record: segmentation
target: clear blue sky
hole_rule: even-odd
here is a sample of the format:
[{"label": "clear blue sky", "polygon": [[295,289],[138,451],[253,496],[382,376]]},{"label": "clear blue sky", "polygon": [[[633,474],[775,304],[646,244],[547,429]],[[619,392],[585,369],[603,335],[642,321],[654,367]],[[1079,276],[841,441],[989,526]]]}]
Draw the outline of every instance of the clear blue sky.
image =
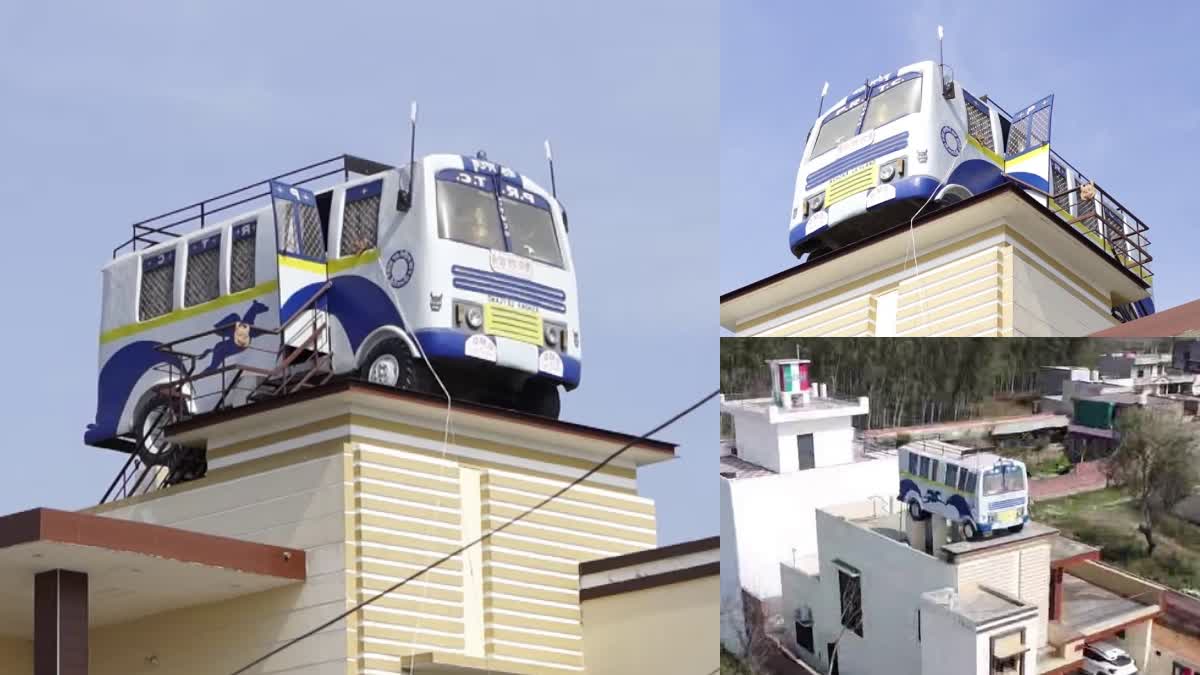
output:
[{"label": "clear blue sky", "polygon": [[721,3],[721,292],[726,292],[796,264],[787,246],[788,220],[796,171],[807,131],[814,121],[822,82],[830,81],[828,104],[847,94],[866,79],[916,61],[937,58],[936,25],[945,25],[945,57],[961,83],[1013,110],[1055,93],[1052,147],[1071,163],[1091,177],[1149,225],[1157,307],[1166,308],[1200,297],[1200,277],[1196,270],[1198,243],[1196,206],[1192,203],[1200,138],[1200,78],[1195,67],[1195,32],[1200,16],[1200,4],[1182,3],[933,2],[803,2],[763,0]]},{"label": "clear blue sky", "polygon": [[[547,136],[554,144],[560,194],[570,209],[585,347],[582,385],[563,399],[563,418],[638,435],[717,386],[716,273],[719,108],[718,13],[716,1],[621,2],[418,2],[0,3],[0,197],[9,253],[2,271],[7,329],[0,333],[7,390],[0,418],[5,437],[0,474],[0,514],[37,506],[76,508],[94,504],[118,469],[124,456],[82,446],[81,433],[94,416],[100,268],[127,234],[129,223],[344,151],[393,163],[407,158],[409,102],[422,104],[418,152],[471,153],[478,149],[548,185],[541,143]],[[659,437],[680,444],[680,459],[643,470],[639,488],[658,503],[660,544],[711,535],[718,531],[715,402]]]}]

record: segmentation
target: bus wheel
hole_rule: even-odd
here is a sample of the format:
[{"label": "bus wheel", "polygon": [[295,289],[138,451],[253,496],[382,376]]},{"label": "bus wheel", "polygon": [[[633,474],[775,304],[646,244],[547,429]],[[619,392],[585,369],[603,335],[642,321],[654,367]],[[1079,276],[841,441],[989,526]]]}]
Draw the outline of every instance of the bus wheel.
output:
[{"label": "bus wheel", "polygon": [[427,365],[421,360],[411,354],[405,342],[398,338],[392,338],[384,341],[371,350],[360,369],[360,377],[369,382],[408,391],[427,393],[433,391],[430,382],[432,378]]},{"label": "bus wheel", "polygon": [[975,524],[970,520],[962,521],[962,531],[963,535],[966,540],[976,540],[979,536],[979,532]]},{"label": "bus wheel", "polygon": [[166,439],[165,428],[179,419],[168,398],[161,396],[154,396],[139,413],[134,425],[137,436],[137,454],[143,465],[152,466],[167,465],[178,448],[175,444],[168,443]]},{"label": "bus wheel", "polygon": [[1010,527],[1008,531],[1014,533],[1020,532],[1024,528],[1024,523],[1018,523],[1018,524]]},{"label": "bus wheel", "polygon": [[924,511],[920,505],[919,500],[914,498],[908,502],[908,508],[910,517],[914,520],[920,521],[928,518],[929,514]]},{"label": "bus wheel", "polygon": [[522,411],[553,419],[558,419],[560,412],[560,394],[557,384],[543,380],[530,378],[525,384],[519,395],[519,406]]}]

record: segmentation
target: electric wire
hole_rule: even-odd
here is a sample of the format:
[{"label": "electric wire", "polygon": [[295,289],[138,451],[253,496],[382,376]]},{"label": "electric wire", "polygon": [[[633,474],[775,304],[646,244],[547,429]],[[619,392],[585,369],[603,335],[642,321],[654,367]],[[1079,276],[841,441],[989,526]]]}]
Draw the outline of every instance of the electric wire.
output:
[{"label": "electric wire", "polygon": [[567,484],[511,519],[439,558],[373,596],[360,602],[319,625],[280,645],[230,674],[239,675],[306,639],[319,633],[397,590],[411,581],[455,558],[473,547],[486,541],[544,507],[598,472],[630,448],[668,427],[690,414],[709,401],[718,396],[720,390],[714,390],[640,436],[626,443]]}]

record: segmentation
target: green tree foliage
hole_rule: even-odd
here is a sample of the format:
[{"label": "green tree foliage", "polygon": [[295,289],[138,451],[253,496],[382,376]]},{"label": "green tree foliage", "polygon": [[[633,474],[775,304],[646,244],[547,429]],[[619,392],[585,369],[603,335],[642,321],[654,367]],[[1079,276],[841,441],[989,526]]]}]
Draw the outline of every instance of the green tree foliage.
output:
[{"label": "green tree foliage", "polygon": [[769,391],[769,375],[763,361],[767,359],[797,357],[812,360],[810,379],[827,384],[831,396],[851,398],[869,395],[872,410],[865,423],[866,428],[916,425],[961,419],[978,414],[978,403],[1003,393],[1036,391],[1039,365],[1071,365],[1093,367],[1100,352],[1116,346],[1083,338],[996,339],[982,338],[723,338],[721,350],[721,387],[726,396],[766,396]]},{"label": "green tree foliage", "polygon": [[1164,516],[1183,499],[1189,495],[1200,476],[1200,435],[1176,417],[1142,408],[1127,408],[1118,416],[1117,425],[1121,443],[1110,459],[1108,467],[1111,478],[1137,504],[1142,521],[1138,528],[1146,541],[1148,555],[1153,555],[1155,546],[1154,531]]}]

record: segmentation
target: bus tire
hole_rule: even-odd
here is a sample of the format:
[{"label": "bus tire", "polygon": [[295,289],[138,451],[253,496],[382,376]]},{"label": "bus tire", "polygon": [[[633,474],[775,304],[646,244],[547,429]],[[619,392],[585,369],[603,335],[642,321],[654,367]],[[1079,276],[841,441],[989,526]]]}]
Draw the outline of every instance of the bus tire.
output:
[{"label": "bus tire", "polygon": [[432,375],[426,363],[412,354],[404,341],[399,338],[390,338],[373,347],[359,370],[359,376],[368,382],[402,390],[424,393],[432,393]]},{"label": "bus tire", "polygon": [[143,466],[164,466],[170,463],[179,446],[165,442],[164,428],[177,421],[178,417],[168,398],[156,394],[141,409],[135,419],[134,426],[136,437],[136,453]]},{"label": "bus tire", "polygon": [[1023,523],[1018,523],[1017,525],[1011,526],[1008,530],[1009,532],[1014,533],[1020,532],[1023,528],[1025,524]]},{"label": "bus tire", "polygon": [[978,539],[980,535],[977,526],[970,520],[966,520],[961,523],[962,531],[964,539],[971,541]]},{"label": "bus tire", "polygon": [[560,393],[557,384],[540,379],[530,378],[524,385],[519,396],[520,409],[524,412],[552,419],[559,419],[561,402]]},{"label": "bus tire", "polygon": [[918,499],[914,498],[909,500],[908,507],[909,515],[913,520],[920,521],[926,520],[931,515],[922,508]]}]

